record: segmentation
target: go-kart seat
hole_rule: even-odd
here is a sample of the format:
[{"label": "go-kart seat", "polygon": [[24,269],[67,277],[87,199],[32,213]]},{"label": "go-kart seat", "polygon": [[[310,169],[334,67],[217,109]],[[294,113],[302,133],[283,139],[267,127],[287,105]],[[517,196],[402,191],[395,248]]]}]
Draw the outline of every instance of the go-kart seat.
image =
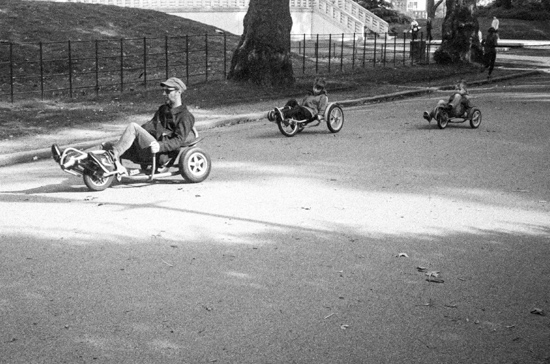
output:
[{"label": "go-kart seat", "polygon": [[[178,149],[167,153],[168,159],[163,163],[161,168],[165,169],[173,166],[178,160],[180,156],[185,149],[193,146],[199,143],[204,137],[199,137],[198,130],[194,126],[191,131],[194,137],[194,138],[190,140],[186,140],[184,144]],[[142,168],[143,168],[154,163],[150,161],[146,163],[141,163]],[[154,155],[155,163],[158,157]]]}]

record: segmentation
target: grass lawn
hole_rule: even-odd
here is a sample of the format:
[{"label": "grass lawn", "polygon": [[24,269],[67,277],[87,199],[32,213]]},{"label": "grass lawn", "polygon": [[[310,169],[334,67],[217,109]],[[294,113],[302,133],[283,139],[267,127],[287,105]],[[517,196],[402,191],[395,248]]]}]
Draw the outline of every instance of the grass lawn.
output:
[{"label": "grass lawn", "polygon": [[[215,28],[197,22],[155,11],[93,4],[10,0],[0,0],[0,40],[18,43],[29,43],[76,40],[111,39],[173,36],[177,35],[215,33]],[[162,99],[156,90],[148,92],[136,91],[78,100],[30,100],[13,103],[0,103],[0,140],[76,126],[82,124],[121,118],[133,114],[152,113]],[[475,67],[439,66],[432,64],[428,65],[357,69],[352,73],[333,73],[327,76],[329,90],[346,90],[365,97],[395,91],[397,86],[419,85],[428,86],[456,81],[457,77],[479,72]],[[191,86],[186,96],[186,102],[194,107],[215,108],[225,105],[234,105],[304,94],[305,90],[310,88],[312,75],[299,80],[294,87],[283,89],[263,88],[250,85],[242,85],[221,81],[217,81]],[[524,38],[541,39],[534,36],[550,38],[550,24],[542,24],[535,22],[523,22],[501,19],[502,38]],[[491,19],[479,19],[484,28]],[[436,20],[433,33],[438,37]],[[233,45],[238,40],[238,36],[232,36]]]}]

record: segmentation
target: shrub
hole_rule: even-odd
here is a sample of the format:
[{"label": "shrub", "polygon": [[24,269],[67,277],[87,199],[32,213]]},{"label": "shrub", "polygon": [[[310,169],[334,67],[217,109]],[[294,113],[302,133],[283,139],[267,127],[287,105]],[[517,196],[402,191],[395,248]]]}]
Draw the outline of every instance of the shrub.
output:
[{"label": "shrub", "polygon": [[496,6],[480,7],[478,9],[478,16],[491,18],[491,17],[495,16],[500,19],[514,19],[531,21],[540,20],[550,20],[550,10],[547,10],[547,7],[550,7],[550,0],[548,2],[534,3],[528,3],[520,7],[516,8],[494,7]]},{"label": "shrub", "polygon": [[409,16],[396,10],[383,8],[377,8],[375,9],[371,9],[370,11],[377,16],[389,23],[406,24],[410,23],[413,19]]}]

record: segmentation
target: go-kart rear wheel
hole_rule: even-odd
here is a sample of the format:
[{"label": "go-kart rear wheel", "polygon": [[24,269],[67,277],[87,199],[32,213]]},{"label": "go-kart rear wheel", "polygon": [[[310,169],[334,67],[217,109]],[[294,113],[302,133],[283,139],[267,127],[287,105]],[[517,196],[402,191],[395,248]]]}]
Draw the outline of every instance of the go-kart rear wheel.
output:
[{"label": "go-kart rear wheel", "polygon": [[198,183],[204,181],[209,175],[211,168],[211,160],[209,155],[203,150],[197,147],[192,147],[182,153],[179,159],[178,164],[180,173],[184,179],[192,183]]},{"label": "go-kart rear wheel", "polygon": [[279,129],[282,134],[287,137],[291,137],[295,135],[299,132],[299,128],[298,123],[294,122],[287,125],[282,121],[278,120],[277,123]]},{"label": "go-kart rear wheel", "polygon": [[333,133],[337,133],[342,129],[344,122],[344,114],[342,108],[336,104],[332,104],[329,108],[326,113],[326,121],[328,129]]},{"label": "go-kart rear wheel", "polygon": [[475,129],[479,127],[481,123],[482,119],[482,115],[480,110],[476,108],[472,109],[470,114],[471,116],[469,122],[470,120],[470,126]]},{"label": "go-kart rear wheel", "polygon": [[83,179],[86,186],[92,191],[102,191],[106,189],[111,186],[112,183],[114,178],[114,174],[108,177],[99,177],[93,174],[88,173],[83,175]]},{"label": "go-kart rear wheel", "polygon": [[440,129],[444,129],[447,127],[449,119],[447,111],[442,109],[439,109],[436,113],[435,118]]}]

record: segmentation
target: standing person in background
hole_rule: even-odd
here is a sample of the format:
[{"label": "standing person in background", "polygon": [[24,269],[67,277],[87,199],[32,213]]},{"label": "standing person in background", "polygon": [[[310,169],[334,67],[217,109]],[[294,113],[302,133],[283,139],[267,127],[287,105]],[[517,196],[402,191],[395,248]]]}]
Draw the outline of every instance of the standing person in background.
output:
[{"label": "standing person in background", "polygon": [[417,39],[418,33],[420,29],[418,22],[417,23],[416,19],[413,19],[410,24],[410,27],[411,37],[413,41]]},{"label": "standing person in background", "polygon": [[499,25],[499,21],[496,16],[494,16],[491,24],[491,27],[494,28],[495,32],[498,32]]},{"label": "standing person in background", "polygon": [[495,36],[497,37],[498,40],[500,38],[498,33],[499,25],[499,21],[496,16],[494,16],[491,25],[491,27],[494,28],[495,32]]},{"label": "standing person in background", "polygon": [[490,78],[493,70],[496,58],[496,47],[498,43],[498,37],[494,28],[492,26],[488,31],[486,38],[482,42],[484,57],[485,67],[482,71],[483,73],[485,69],[488,69],[488,78]]},{"label": "standing person in background", "polygon": [[432,40],[432,33],[431,35],[432,27],[432,21],[431,17],[428,17],[426,23],[426,38],[428,42],[431,42]]}]

